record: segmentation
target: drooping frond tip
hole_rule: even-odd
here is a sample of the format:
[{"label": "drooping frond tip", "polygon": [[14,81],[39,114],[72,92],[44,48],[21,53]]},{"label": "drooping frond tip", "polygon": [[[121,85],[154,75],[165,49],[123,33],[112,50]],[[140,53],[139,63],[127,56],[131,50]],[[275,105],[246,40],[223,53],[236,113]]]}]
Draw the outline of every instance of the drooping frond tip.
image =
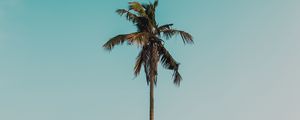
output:
[{"label": "drooping frond tip", "polygon": [[173,74],[174,84],[179,86],[180,84],[180,80],[181,82],[182,78],[178,71],[179,67],[179,62],[178,64],[175,60],[166,49],[162,46],[160,48],[160,53],[159,51],[160,59],[162,60],[160,60],[163,67],[170,70],[173,70]]},{"label": "drooping frond tip", "polygon": [[158,0],[155,0],[154,3],[154,7],[157,7],[158,5]]},{"label": "drooping frond tip", "polygon": [[181,83],[182,78],[179,72],[177,71],[179,70],[175,70],[173,74],[174,82],[175,85],[180,86],[180,81]]}]

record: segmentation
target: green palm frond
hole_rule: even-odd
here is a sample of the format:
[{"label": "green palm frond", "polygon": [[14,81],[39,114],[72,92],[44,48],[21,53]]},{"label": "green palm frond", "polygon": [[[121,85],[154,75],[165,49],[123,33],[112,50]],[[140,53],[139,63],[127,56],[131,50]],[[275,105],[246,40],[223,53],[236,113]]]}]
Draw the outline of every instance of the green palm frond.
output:
[{"label": "green palm frond", "polygon": [[127,20],[134,22],[132,23],[137,23],[138,21],[138,16],[132,13],[127,10],[123,9],[119,9],[115,11],[121,16],[123,16],[125,14]]},{"label": "green palm frond", "polygon": [[138,12],[140,16],[146,16],[145,8],[138,2],[129,2],[129,10],[133,10],[137,12],[137,14]]},{"label": "green palm frond", "polygon": [[148,39],[148,33],[142,32],[136,32],[138,33],[124,34],[118,35],[112,38],[103,45],[103,46],[106,50],[110,50],[116,45],[124,43],[126,41],[130,44],[135,44],[139,46],[142,46],[147,43]]},{"label": "green palm frond", "polygon": [[180,35],[184,43],[188,43],[192,44],[193,42],[193,37],[188,33],[180,30],[170,29],[166,29],[161,31],[159,31],[163,33],[163,35],[167,38],[165,39],[170,39],[170,38],[175,36],[176,35]]}]

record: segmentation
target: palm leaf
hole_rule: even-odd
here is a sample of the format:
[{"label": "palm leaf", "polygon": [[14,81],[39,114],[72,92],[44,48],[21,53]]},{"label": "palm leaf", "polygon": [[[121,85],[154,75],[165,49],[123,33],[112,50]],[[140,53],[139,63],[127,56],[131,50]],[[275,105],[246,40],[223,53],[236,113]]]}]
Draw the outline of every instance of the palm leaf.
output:
[{"label": "palm leaf", "polygon": [[172,28],[170,27],[174,25],[173,24],[164,24],[166,25],[159,26],[158,29],[160,31],[162,31],[167,30]]},{"label": "palm leaf", "polygon": [[179,62],[178,64],[175,60],[166,49],[162,46],[160,48],[159,55],[160,53],[161,62],[162,66],[167,69],[172,70],[174,71],[173,76],[174,80],[174,84],[179,85],[180,85],[180,80],[181,82],[182,78],[178,71],[179,67]]},{"label": "palm leaf", "polygon": [[154,5],[155,9],[158,5],[158,0],[155,0]]},{"label": "palm leaf", "polygon": [[149,36],[147,32],[140,32],[136,33],[127,35],[128,43],[131,44],[135,44],[139,46],[142,46],[147,43]]},{"label": "palm leaf", "polygon": [[179,72],[178,71],[177,69],[176,71],[174,71],[173,75],[174,81],[173,81],[175,85],[178,85],[179,87],[181,80],[182,82],[182,78]]},{"label": "palm leaf", "polygon": [[184,43],[188,43],[192,44],[193,42],[193,37],[188,33],[180,30],[170,29],[165,29],[159,32],[162,32],[164,36],[168,39],[170,39],[170,38],[175,36],[176,35],[180,35]]},{"label": "palm leaf", "polygon": [[174,37],[176,35],[180,35],[184,43],[193,43],[193,39],[191,35],[188,33],[180,30],[170,29],[166,29],[161,31],[166,38],[169,39],[172,37]]},{"label": "palm leaf", "polygon": [[136,63],[134,69],[134,75],[137,76],[139,75],[141,68],[143,64],[147,64],[146,63],[149,58],[147,46],[144,46],[142,50],[140,52],[136,59]]},{"label": "palm leaf", "polygon": [[146,16],[145,9],[139,2],[129,2],[129,10],[133,10],[140,14],[142,16]]},{"label": "palm leaf", "polygon": [[110,50],[116,45],[124,43],[125,39],[126,41],[126,36],[128,35],[125,34],[123,35],[118,35],[112,38],[103,45],[103,46],[106,50]]},{"label": "palm leaf", "polygon": [[159,53],[161,61],[161,63],[164,68],[172,70],[177,68],[179,64],[175,61],[175,60],[166,49],[162,46],[158,49],[160,50]]},{"label": "palm leaf", "polygon": [[119,9],[115,11],[121,16],[123,16],[125,13],[125,15],[127,19],[128,20],[134,22],[132,23],[137,23],[138,21],[138,16],[132,13],[127,10],[123,9]]},{"label": "palm leaf", "polygon": [[146,42],[147,44],[148,38],[148,33],[144,32],[136,32],[138,33],[124,34],[118,35],[112,38],[103,45],[103,46],[106,50],[110,50],[116,45],[124,43],[126,41],[130,44],[135,44],[139,46],[143,46]]}]

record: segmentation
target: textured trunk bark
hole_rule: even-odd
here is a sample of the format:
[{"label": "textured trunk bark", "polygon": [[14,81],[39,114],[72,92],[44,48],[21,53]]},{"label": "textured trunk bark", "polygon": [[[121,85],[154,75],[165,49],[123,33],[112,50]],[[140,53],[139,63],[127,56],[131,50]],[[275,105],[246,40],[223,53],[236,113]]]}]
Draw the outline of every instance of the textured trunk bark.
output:
[{"label": "textured trunk bark", "polygon": [[150,82],[150,120],[154,120],[154,79],[151,79]]}]

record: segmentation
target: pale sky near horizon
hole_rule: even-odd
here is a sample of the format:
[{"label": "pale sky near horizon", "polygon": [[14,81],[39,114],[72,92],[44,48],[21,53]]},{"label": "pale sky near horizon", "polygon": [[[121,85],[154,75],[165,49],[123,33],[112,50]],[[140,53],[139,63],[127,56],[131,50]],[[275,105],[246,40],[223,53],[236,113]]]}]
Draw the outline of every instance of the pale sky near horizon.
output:
[{"label": "pale sky near horizon", "polygon": [[[132,46],[118,46],[111,52],[104,51],[101,47],[107,40],[117,34],[135,32],[135,27],[123,17],[118,16],[114,11],[118,8],[127,8],[127,0],[28,0],[0,0],[0,120],[144,120],[148,119],[149,96],[144,74],[134,79],[133,70],[134,64],[139,48]],[[183,45],[182,41],[178,38],[166,41],[166,46],[177,61],[181,63],[180,71],[184,80],[179,88],[172,84],[172,72],[159,67],[158,85],[155,90],[155,120],[300,120],[300,113],[300,52],[300,13],[300,0],[167,0],[160,0],[157,12],[157,20],[159,24],[174,23],[174,27],[191,33],[194,37],[195,45]],[[149,2],[146,0],[138,0],[142,2]]]}]

